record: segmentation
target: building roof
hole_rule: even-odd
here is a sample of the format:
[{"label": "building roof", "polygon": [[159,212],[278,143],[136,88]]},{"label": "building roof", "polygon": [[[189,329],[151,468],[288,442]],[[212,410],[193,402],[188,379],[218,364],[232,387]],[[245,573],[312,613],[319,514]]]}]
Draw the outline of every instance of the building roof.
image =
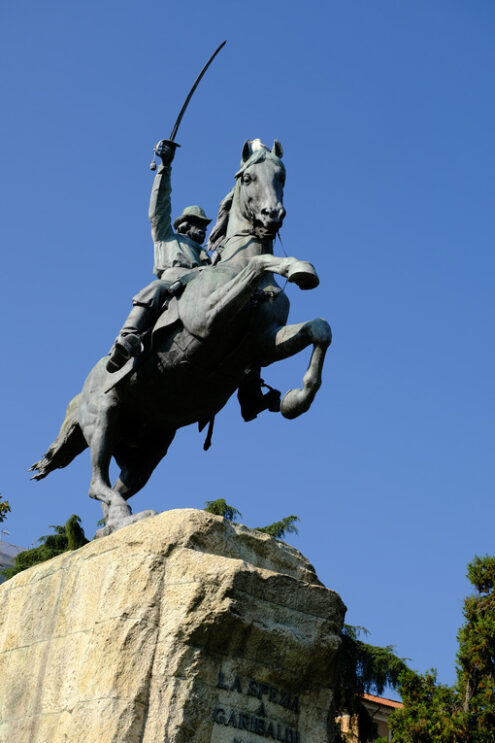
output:
[{"label": "building roof", "polygon": [[403,703],[398,701],[386,698],[365,693],[362,698],[366,701],[380,705],[385,707],[394,708],[403,708]]}]

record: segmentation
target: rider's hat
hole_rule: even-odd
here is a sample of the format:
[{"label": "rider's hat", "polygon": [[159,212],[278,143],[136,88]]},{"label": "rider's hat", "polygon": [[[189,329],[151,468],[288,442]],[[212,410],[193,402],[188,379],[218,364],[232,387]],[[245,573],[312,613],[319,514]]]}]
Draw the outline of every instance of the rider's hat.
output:
[{"label": "rider's hat", "polygon": [[189,221],[198,223],[206,227],[212,220],[208,219],[204,211],[200,206],[196,205],[192,205],[185,208],[180,216],[176,218],[173,225],[176,230],[182,221]]}]

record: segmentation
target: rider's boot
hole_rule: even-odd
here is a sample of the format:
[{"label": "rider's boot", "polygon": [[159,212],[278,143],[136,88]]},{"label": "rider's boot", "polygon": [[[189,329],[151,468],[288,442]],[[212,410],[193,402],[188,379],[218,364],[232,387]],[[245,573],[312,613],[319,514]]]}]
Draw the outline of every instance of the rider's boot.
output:
[{"label": "rider's boot", "polygon": [[[245,377],[238,390],[238,398],[241,408],[241,414],[245,422],[254,420],[258,414],[266,410],[273,412],[280,412],[280,392],[264,383],[260,376],[260,369],[255,369],[248,372]],[[269,391],[264,394],[262,392],[262,387],[266,387]]]},{"label": "rider's boot", "polygon": [[134,305],[124,325],[114,343],[110,351],[109,358],[107,362],[106,369],[111,373],[115,372],[122,368],[129,358],[138,356],[142,354],[144,350],[143,336],[151,327],[155,318],[155,311],[150,307],[146,307],[139,305]]},{"label": "rider's boot", "polygon": [[152,329],[161,311],[165,307],[170,296],[180,294],[183,285],[179,279],[173,283],[166,280],[156,280],[139,292],[133,299],[133,307],[123,327],[110,351],[110,356],[106,368],[111,373],[115,372],[122,368],[129,358],[141,355],[145,349],[145,338]]}]

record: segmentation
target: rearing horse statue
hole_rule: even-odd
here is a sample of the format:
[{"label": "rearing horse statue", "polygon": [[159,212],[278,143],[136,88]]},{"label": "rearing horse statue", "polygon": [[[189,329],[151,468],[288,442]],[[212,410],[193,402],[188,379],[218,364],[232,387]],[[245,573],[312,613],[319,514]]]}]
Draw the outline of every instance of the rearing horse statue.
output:
[{"label": "rearing horse statue", "polygon": [[[244,145],[240,170],[236,174],[235,186],[220,205],[217,223],[210,236],[210,245],[220,257],[216,264],[192,271],[180,297],[173,297],[155,326],[151,351],[136,365],[132,373],[112,386],[112,376],[106,369],[106,358],[101,359],[90,372],[80,393],[70,403],[58,436],[42,459],[33,465],[34,479],[41,479],[57,468],[65,467],[85,448],[90,447],[92,474],[89,496],[101,501],[107,532],[133,520],[127,500],[142,489],[171,444],[177,429],[190,424],[209,420],[220,411],[239,386],[247,369],[258,369],[291,356],[312,344],[313,352],[300,388],[288,390],[281,402],[281,413],[287,418],[295,418],[308,410],[320,385],[324,357],[331,340],[331,329],[325,320],[317,319],[286,326],[290,301],[274,280],[274,273],[295,283],[302,289],[313,289],[319,282],[312,264],[289,257],[280,258],[273,255],[273,241],[284,219],[283,196],[285,173],[280,142],[275,141],[272,151],[260,144],[254,152],[248,141]],[[120,468],[120,474],[113,486],[108,476],[112,455]]]}]

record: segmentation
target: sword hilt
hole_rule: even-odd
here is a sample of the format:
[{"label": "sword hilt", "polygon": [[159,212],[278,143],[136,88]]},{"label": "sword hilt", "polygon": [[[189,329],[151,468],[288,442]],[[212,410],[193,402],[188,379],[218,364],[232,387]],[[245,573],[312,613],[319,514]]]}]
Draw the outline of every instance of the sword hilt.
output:
[{"label": "sword hilt", "polygon": [[176,148],[182,146],[178,143],[169,139],[163,139],[156,144],[153,149],[154,152],[152,160],[150,164],[150,170],[156,170],[156,166],[155,155],[157,155],[161,158],[164,165],[170,165],[175,155]]}]

